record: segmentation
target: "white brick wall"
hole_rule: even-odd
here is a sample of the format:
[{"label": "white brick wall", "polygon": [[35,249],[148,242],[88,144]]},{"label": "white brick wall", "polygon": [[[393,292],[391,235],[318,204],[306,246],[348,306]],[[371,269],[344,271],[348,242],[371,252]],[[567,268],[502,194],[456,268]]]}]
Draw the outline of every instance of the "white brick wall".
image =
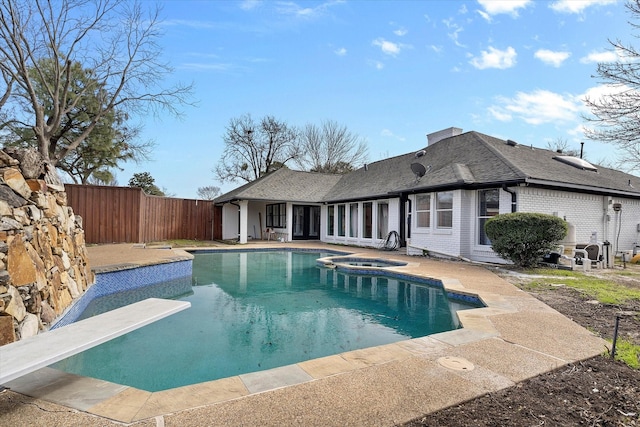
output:
[{"label": "white brick wall", "polygon": [[[640,201],[628,199],[526,187],[518,187],[511,189],[517,192],[517,211],[551,214],[559,216],[575,226],[575,239],[577,243],[588,243],[593,232],[597,233],[598,242],[609,241],[613,250],[632,250],[640,241],[640,233],[637,231],[640,223]],[[477,190],[456,190],[454,194],[453,228],[448,231],[435,229],[433,221],[435,212],[432,208],[432,227],[428,229],[423,228],[419,229],[416,225],[416,214],[412,218],[410,246],[406,252],[410,255],[422,255],[421,248],[486,262],[506,262],[493,253],[490,247],[478,245]],[[500,213],[511,213],[511,193],[500,190]],[[612,207],[614,203],[621,203],[621,212],[615,212]],[[415,207],[415,197],[411,196],[412,201]]]},{"label": "white brick wall", "polygon": [[[436,227],[435,193],[432,194],[431,207],[431,228],[418,228],[416,223],[417,219],[417,215],[415,215],[415,196],[410,196],[412,202],[414,213],[412,216],[411,237],[408,242],[407,253],[410,255],[422,255],[422,248],[432,251],[457,256],[461,254],[461,232],[463,225],[463,218],[466,218],[462,190],[453,191],[453,213],[452,228],[448,229],[440,229]],[[467,227],[467,220],[463,226]]]},{"label": "white brick wall", "polygon": [[610,209],[605,210],[607,203],[607,197],[595,195],[565,192],[525,187],[518,187],[518,212],[533,212],[556,215],[564,219],[575,226],[576,234],[576,242],[581,243],[589,242],[592,232],[596,232],[599,241],[609,240],[611,237],[606,215]]},{"label": "white brick wall", "polygon": [[[557,215],[575,226],[576,243],[588,243],[593,232],[597,233],[598,242],[609,241],[613,250],[632,250],[640,241],[640,234],[637,230],[640,225],[640,201],[629,199],[534,188],[530,187],[515,187],[510,189],[517,192],[517,212],[531,212]],[[407,253],[411,255],[422,255],[422,248],[430,251],[464,257],[483,262],[506,262],[493,253],[489,246],[481,246],[477,244],[479,233],[477,215],[478,194],[476,190],[455,190],[454,194],[453,227],[449,229],[436,229],[435,224],[435,202],[432,198],[432,223],[430,228],[417,228],[415,210],[415,196],[410,196],[413,207],[411,230],[411,237],[408,241]],[[322,206],[321,236],[324,242],[378,247],[382,241],[376,238],[375,232],[377,221],[377,201],[373,201],[373,219],[374,239],[353,238],[327,235],[327,206]],[[386,200],[389,204],[389,231],[399,231],[400,227],[399,208],[400,200],[395,198]],[[500,213],[511,213],[511,194],[501,189],[500,194]],[[613,203],[621,203],[621,210],[617,213],[613,209]],[[359,221],[362,222],[362,203],[359,202]],[[363,225],[359,223],[359,236],[362,236]],[[349,218],[347,205],[347,233],[349,229]]]}]

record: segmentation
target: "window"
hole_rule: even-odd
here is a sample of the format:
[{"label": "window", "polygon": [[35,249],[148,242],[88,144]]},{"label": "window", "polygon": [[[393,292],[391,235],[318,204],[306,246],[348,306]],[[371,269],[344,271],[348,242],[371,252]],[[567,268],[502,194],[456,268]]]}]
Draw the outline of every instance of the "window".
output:
[{"label": "window", "polygon": [[350,216],[349,233],[349,237],[358,237],[358,203],[352,203],[348,206],[350,206]]},{"label": "window", "polygon": [[499,189],[491,189],[487,190],[482,190],[478,191],[478,243],[481,245],[491,245],[491,242],[485,233],[484,226],[487,220],[499,213],[499,197],[500,199]]},{"label": "window", "polygon": [[372,202],[364,202],[363,205],[363,238],[372,238]]},{"label": "window", "polygon": [[453,206],[453,192],[442,192],[436,194],[436,205],[437,227],[440,228],[452,228]]},{"label": "window", "polygon": [[430,227],[431,217],[431,194],[417,194],[416,197],[416,223],[417,227],[425,228]]},{"label": "window", "polygon": [[338,219],[337,217],[338,225],[338,236],[345,236],[345,219],[346,221],[345,212],[345,205],[338,205]]},{"label": "window", "polygon": [[333,205],[329,206],[328,205],[327,218],[327,235],[329,236],[333,236],[334,234],[334,226],[335,222],[334,211],[334,206]]},{"label": "window", "polygon": [[309,237],[319,237],[320,219],[320,206],[309,206]]},{"label": "window", "polygon": [[380,239],[386,238],[388,233],[388,203],[382,202],[384,203],[378,203],[378,217],[377,221],[378,227],[377,237]]},{"label": "window", "polygon": [[266,227],[277,228],[286,228],[286,203],[280,203],[278,204],[270,204],[266,205]]}]

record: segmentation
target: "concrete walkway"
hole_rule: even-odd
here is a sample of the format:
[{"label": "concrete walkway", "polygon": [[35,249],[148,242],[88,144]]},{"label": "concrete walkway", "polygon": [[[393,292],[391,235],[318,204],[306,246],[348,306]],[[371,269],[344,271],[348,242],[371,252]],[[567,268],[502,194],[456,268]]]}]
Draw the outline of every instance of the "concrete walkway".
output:
[{"label": "concrete walkway", "polygon": [[[407,261],[408,266],[393,268],[414,275],[440,279],[446,288],[479,296],[488,307],[458,312],[463,329],[313,360],[275,369],[153,393],[115,384],[66,374],[47,368],[16,383],[12,390],[0,394],[0,425],[70,425],[203,426],[289,425],[322,426],[389,426],[507,387],[555,368],[600,354],[604,348],[604,341],[534,298],[498,277],[487,268],[460,262],[439,261],[389,252],[306,243],[252,242],[244,246],[233,246],[229,248],[285,247],[328,248],[354,252],[358,254]],[[93,268],[115,269],[158,262],[169,262],[189,255],[180,250],[135,248],[131,245],[112,245],[88,248]]]}]

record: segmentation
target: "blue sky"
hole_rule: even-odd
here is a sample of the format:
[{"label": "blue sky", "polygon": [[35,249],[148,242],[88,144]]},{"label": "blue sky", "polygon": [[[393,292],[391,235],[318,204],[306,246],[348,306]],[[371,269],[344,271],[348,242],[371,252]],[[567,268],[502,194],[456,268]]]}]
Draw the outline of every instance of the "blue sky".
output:
[{"label": "blue sky", "polygon": [[225,192],[243,183],[221,185],[212,172],[224,148],[222,138],[229,120],[249,112],[255,120],[269,114],[291,125],[318,124],[327,119],[340,123],[367,140],[370,161],[419,150],[426,145],[426,134],[453,126],[544,148],[560,138],[579,151],[582,140],[586,157],[594,163],[616,160],[613,147],[586,140],[582,134],[585,94],[596,94],[603,90],[594,76],[598,62],[616,60],[607,39],[633,43],[628,13],[621,0],[507,1],[177,1],[162,2],[165,34],[161,40],[162,53],[176,70],[169,81],[193,82],[195,107],[184,107],[181,120],[170,116],[144,119],[143,139],[152,139],[157,145],[150,162],[126,164],[117,174],[119,185],[126,185],[134,172],[150,172],[157,185],[176,197],[196,198],[197,187],[216,185]]}]

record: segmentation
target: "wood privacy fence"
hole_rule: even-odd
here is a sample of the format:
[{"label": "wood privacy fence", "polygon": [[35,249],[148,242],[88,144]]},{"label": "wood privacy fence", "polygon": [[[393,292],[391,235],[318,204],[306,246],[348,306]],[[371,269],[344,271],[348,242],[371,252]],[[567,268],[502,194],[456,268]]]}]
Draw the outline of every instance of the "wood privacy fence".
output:
[{"label": "wood privacy fence", "polygon": [[[86,243],[142,243],[175,239],[212,240],[221,234],[220,224],[214,228],[214,223],[219,223],[219,216],[213,213],[219,211],[211,201],[162,197],[146,195],[140,188],[65,184],[68,201],[74,212],[82,217]],[[215,222],[214,215],[218,218]]]}]

